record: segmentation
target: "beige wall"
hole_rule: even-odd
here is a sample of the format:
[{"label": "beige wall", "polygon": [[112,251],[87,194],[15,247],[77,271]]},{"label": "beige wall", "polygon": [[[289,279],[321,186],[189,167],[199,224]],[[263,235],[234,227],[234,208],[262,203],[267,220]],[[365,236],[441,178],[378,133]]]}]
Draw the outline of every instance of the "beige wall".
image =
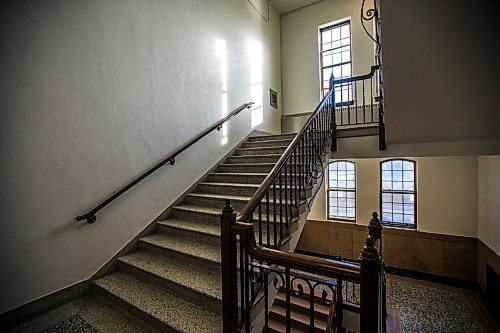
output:
[{"label": "beige wall", "polygon": [[[374,52],[373,43],[362,29],[360,22],[360,1],[344,0],[325,0],[282,16],[281,21],[281,49],[283,96],[283,114],[293,114],[313,111],[319,102],[320,83],[319,72],[318,27],[324,24],[350,17],[352,35],[351,39],[353,62],[353,76],[370,72],[370,67],[374,62]],[[371,1],[367,1],[366,8],[370,8]],[[366,26],[371,27],[370,22]]]},{"label": "beige wall", "polygon": [[[477,237],[477,156],[451,156],[449,157],[418,157],[413,159],[417,161],[417,230],[424,232],[463,236]],[[380,212],[379,203],[379,164],[382,159],[378,158],[368,158],[364,159],[349,159],[356,163],[356,224],[367,225],[373,211]],[[308,219],[325,220],[327,207],[325,189],[319,191],[323,197],[318,197],[314,203]]]},{"label": "beige wall", "polygon": [[500,45],[497,41],[500,22],[493,13],[500,13],[500,2],[496,0],[486,0],[475,2],[464,0],[421,0],[417,1],[385,0],[381,2],[381,12],[384,76],[386,134],[388,143],[451,141],[500,139],[500,112],[498,112],[498,101],[500,69],[497,62],[500,57]]},{"label": "beige wall", "polygon": [[[477,252],[477,239],[472,237],[455,236],[443,235],[412,230],[385,227],[383,231],[383,242],[382,253],[385,263],[389,266],[401,268],[471,281],[476,281],[477,277],[476,270]],[[308,220],[305,226],[297,247],[303,250],[338,256],[340,254],[345,258],[358,259],[368,234],[367,227],[352,223],[346,223],[331,221],[326,222],[313,220]]]},{"label": "beige wall", "polygon": [[478,238],[500,256],[500,156],[496,156],[480,156],[478,159]]},{"label": "beige wall", "polygon": [[[145,227],[226,153],[252,130],[250,112],[243,113],[229,123],[227,145],[221,145],[221,132],[216,132],[179,157],[175,166],[166,166],[101,212],[95,224],[76,223],[74,219],[223,116],[223,95],[227,95],[228,110],[252,99],[252,87],[263,94],[263,123],[255,129],[279,133],[281,111],[269,107],[269,87],[280,93],[280,44],[279,15],[272,9],[269,23],[263,20],[247,1],[134,1],[130,0],[76,1],[49,0],[45,1],[3,1],[0,9],[1,43],[0,89],[1,183],[0,205],[2,210],[0,290],[0,313],[59,289],[88,278]],[[227,75],[223,71],[221,52],[217,53],[216,46],[226,43]]]}]

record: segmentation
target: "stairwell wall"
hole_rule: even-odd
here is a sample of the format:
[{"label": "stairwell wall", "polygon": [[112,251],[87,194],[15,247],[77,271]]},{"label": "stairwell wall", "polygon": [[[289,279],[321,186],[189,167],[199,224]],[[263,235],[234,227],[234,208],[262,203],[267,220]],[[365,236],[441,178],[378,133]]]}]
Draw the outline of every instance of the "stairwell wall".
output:
[{"label": "stairwell wall", "polygon": [[[90,277],[222,157],[254,129],[279,134],[281,110],[269,108],[269,87],[281,94],[280,61],[280,18],[271,5],[269,23],[246,1],[158,1],[139,2],[130,0],[94,1],[74,1],[50,0],[41,2],[25,1],[3,1],[0,10],[1,33],[0,97],[1,175],[0,206],[2,210],[0,245],[1,270],[0,275],[0,313]],[[75,216],[84,213],[113,192],[222,117],[225,108],[230,112],[234,107],[259,97],[262,122],[252,128],[252,112],[245,111],[229,122],[226,144],[222,144],[222,132],[215,132],[177,158],[176,166],[166,166],[99,213],[96,224],[75,223]]]}]

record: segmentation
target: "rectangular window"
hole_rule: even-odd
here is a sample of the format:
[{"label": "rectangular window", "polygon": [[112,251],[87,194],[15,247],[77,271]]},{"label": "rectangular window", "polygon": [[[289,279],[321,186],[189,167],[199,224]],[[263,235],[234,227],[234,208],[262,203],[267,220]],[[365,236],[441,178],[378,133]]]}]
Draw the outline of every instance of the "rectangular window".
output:
[{"label": "rectangular window", "polygon": [[416,224],[416,185],[416,162],[408,160],[397,159],[399,160],[390,160],[381,162],[381,219],[382,223],[387,223],[404,227],[408,227],[415,228]]},{"label": "rectangular window", "polygon": [[[329,79],[333,73],[335,79],[347,78],[352,76],[351,38],[350,25],[350,20],[340,23],[325,27],[320,29],[320,51],[321,73],[321,96],[323,97],[327,95],[330,89]],[[335,87],[335,100],[337,105],[347,105],[352,104],[353,97],[350,82],[349,84],[339,85]]]},{"label": "rectangular window", "polygon": [[355,186],[355,165],[353,162],[345,161],[337,161],[329,163],[328,182],[328,217],[332,219],[336,219],[355,220],[355,203],[356,199]]}]

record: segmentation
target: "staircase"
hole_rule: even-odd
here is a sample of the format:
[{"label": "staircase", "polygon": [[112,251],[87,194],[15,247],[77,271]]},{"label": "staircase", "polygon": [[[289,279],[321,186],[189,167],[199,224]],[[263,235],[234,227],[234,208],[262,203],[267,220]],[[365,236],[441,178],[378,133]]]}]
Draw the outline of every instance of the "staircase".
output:
[{"label": "staircase", "polygon": [[139,239],[137,251],[119,258],[118,271],[95,281],[94,290],[99,295],[131,313],[147,324],[161,331],[172,332],[221,332],[221,268],[220,213],[226,199],[230,199],[236,210],[242,209],[254,193],[295,136],[294,134],[250,137],[246,142],[212,172],[205,180],[198,184],[193,192],[186,195],[182,204],[173,207],[170,218],[157,222],[157,232]]}]

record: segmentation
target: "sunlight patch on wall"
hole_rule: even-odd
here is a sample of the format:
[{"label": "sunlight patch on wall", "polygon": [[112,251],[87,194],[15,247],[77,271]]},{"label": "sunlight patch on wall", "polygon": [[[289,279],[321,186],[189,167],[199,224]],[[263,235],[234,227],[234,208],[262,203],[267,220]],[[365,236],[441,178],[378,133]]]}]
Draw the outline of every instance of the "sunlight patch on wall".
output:
[{"label": "sunlight patch on wall", "polygon": [[[222,90],[221,97],[222,113],[222,117],[227,116],[228,112],[228,84],[227,53],[226,40],[216,40],[216,55],[220,61],[220,66],[221,86]],[[223,145],[227,144],[228,140],[228,132],[227,123],[222,124],[221,134],[222,138],[220,143]]]},{"label": "sunlight patch on wall", "polygon": [[251,123],[252,129],[263,122],[263,67],[262,44],[259,42],[250,42],[249,45],[250,77],[251,100],[255,103],[253,106],[251,114]]}]

